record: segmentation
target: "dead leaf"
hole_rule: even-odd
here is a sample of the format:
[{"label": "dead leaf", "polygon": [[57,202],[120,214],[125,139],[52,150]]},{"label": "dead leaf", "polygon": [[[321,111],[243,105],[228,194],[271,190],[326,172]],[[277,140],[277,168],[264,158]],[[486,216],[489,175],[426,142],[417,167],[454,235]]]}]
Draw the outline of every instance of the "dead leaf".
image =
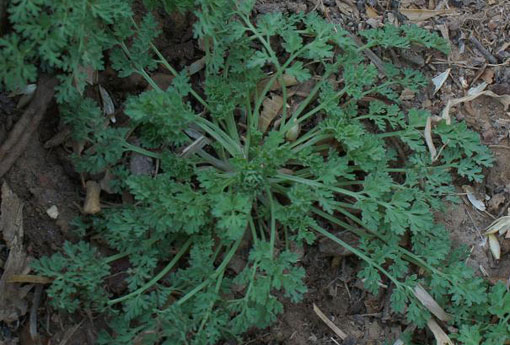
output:
[{"label": "dead leaf", "polygon": [[98,80],[98,71],[92,67],[90,66],[85,67],[81,66],[78,66],[78,71],[86,75],[85,82],[89,84],[90,85],[94,85]]},{"label": "dead leaf", "polygon": [[351,1],[347,0],[339,1],[341,0],[335,0],[337,6],[340,12],[346,15],[350,16],[354,16],[359,19],[359,12],[357,8]]},{"label": "dead leaf", "polygon": [[501,248],[498,240],[495,234],[489,234],[488,236],[489,248],[493,256],[496,260],[499,260],[501,256]]},{"label": "dead leaf", "polygon": [[493,212],[497,212],[497,211],[501,205],[503,205],[505,202],[505,197],[504,193],[500,193],[496,194],[490,199],[488,203],[488,207],[489,211]]},{"label": "dead leaf", "polygon": [[9,250],[9,254],[4,267],[4,271],[0,279],[0,321],[11,322],[18,320],[20,316],[26,315],[28,304],[25,298],[27,294],[32,287],[31,285],[22,286],[19,284],[8,283],[9,278],[14,275],[29,273],[29,259],[23,247],[23,205],[21,201],[13,191],[9,187],[5,181],[2,186],[2,197],[0,227],[1,232]]},{"label": "dead leaf", "polygon": [[498,233],[502,235],[507,232],[510,233],[509,228],[510,230],[510,216],[504,216],[497,219],[492,223],[490,224],[486,230],[485,235],[493,234]]},{"label": "dead leaf", "polygon": [[117,121],[116,120],[114,116],[115,112],[115,107],[113,101],[108,92],[105,88],[100,85],[99,84],[99,89],[103,107],[103,111],[105,115],[109,116],[113,124]]},{"label": "dead leaf", "polygon": [[481,92],[468,95],[467,96],[447,101],[447,104],[443,110],[441,116],[441,117],[446,120],[447,125],[451,124],[450,111],[451,107],[461,103],[471,101],[482,95],[489,96],[494,98],[500,102],[504,107],[504,111],[506,111],[510,105],[510,95],[504,94],[506,95],[498,95],[491,91],[481,91]]},{"label": "dead leaf", "polygon": [[415,92],[412,90],[408,88],[404,88],[401,93],[399,97],[400,100],[404,101],[413,100],[415,97]]},{"label": "dead leaf", "polygon": [[462,186],[462,187],[465,192],[468,199],[473,206],[474,207],[480,211],[482,211],[482,212],[486,210],[486,207],[483,201],[479,200],[475,194],[475,193],[474,189],[470,186],[466,185]]},{"label": "dead leaf", "polygon": [[480,77],[485,82],[488,84],[492,84],[494,80],[494,77],[495,73],[493,69],[486,69]]},{"label": "dead leaf", "polygon": [[447,70],[441,73],[433,78],[432,81],[435,87],[433,94],[437,93],[438,90],[442,87],[444,83],[447,79],[450,74],[451,68],[448,68]]},{"label": "dead leaf", "polygon": [[258,128],[264,133],[283,107],[283,97],[276,95],[272,95],[271,98],[267,97],[263,102],[263,109],[260,115],[258,124]]},{"label": "dead leaf", "polygon": [[86,181],[86,196],[84,204],[83,210],[85,214],[95,214],[101,211],[100,201],[100,197],[101,187],[97,182],[93,181]]},{"label": "dead leaf", "polygon": [[442,36],[448,43],[450,45],[449,29],[447,24],[441,24],[437,26],[440,31]]},{"label": "dead leaf", "polygon": [[421,9],[399,9],[400,13],[405,16],[411,21],[415,22],[424,21],[433,17],[440,15],[447,15],[456,14],[456,11],[452,9],[433,10]]},{"label": "dead leaf", "polygon": [[[280,77],[286,87],[291,87],[299,84],[297,80],[294,76],[288,74],[284,74]],[[271,77],[267,77],[260,81],[257,85],[257,90],[258,94],[261,94],[265,88],[272,78]],[[280,80],[276,80],[273,84],[269,90],[271,91],[275,91],[281,89],[282,85],[281,86]]]},{"label": "dead leaf", "polygon": [[190,75],[196,74],[197,73],[203,69],[205,66],[206,58],[205,56],[197,60],[187,67],[188,73]]},{"label": "dead leaf", "polygon": [[430,329],[434,336],[436,340],[436,344],[439,345],[455,345],[452,341],[448,336],[437,323],[433,318],[430,318],[427,323],[428,328]]},{"label": "dead leaf", "polygon": [[326,316],[314,303],[313,305],[313,309],[317,316],[335,333],[340,339],[344,340],[347,338],[347,334],[346,334],[340,329],[330,320]]},{"label": "dead leaf", "polygon": [[417,284],[414,289],[414,294],[417,299],[435,316],[442,321],[450,321],[451,317],[433,298],[420,284]]},{"label": "dead leaf", "polygon": [[376,10],[372,7],[370,6],[366,6],[366,11],[368,18],[375,19],[379,18],[380,17]]}]

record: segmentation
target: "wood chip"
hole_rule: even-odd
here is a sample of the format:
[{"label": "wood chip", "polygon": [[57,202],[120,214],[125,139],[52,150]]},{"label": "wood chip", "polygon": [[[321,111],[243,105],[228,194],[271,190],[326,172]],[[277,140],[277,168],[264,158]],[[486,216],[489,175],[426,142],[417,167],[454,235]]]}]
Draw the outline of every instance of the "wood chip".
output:
[{"label": "wood chip", "polygon": [[101,187],[97,182],[93,181],[86,181],[86,196],[84,204],[83,210],[85,214],[95,214],[101,211],[100,201],[100,197]]},{"label": "wood chip", "polygon": [[400,9],[399,12],[403,15],[407,17],[410,21],[417,22],[424,21],[433,17],[440,15],[449,15],[456,14],[456,11],[452,9],[433,10],[421,9]]},{"label": "wood chip", "polygon": [[28,303],[26,297],[32,285],[21,286],[19,283],[9,283],[9,279],[14,275],[25,274],[29,272],[29,259],[23,247],[23,238],[24,234],[23,225],[23,203],[4,181],[1,192],[2,196],[1,210],[0,231],[9,250],[9,254],[4,267],[2,276],[0,278],[0,321],[7,322],[14,322],[27,313],[28,307]]}]

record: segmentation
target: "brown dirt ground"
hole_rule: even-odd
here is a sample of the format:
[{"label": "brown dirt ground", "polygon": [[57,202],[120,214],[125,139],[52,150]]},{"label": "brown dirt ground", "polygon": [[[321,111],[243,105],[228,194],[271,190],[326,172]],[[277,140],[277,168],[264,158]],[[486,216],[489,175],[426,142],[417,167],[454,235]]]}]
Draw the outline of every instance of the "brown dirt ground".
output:
[{"label": "brown dirt ground", "polygon": [[[306,249],[302,262],[307,271],[307,283],[309,290],[301,304],[286,304],[285,312],[270,329],[253,331],[246,336],[244,344],[361,344],[374,345],[395,339],[404,330],[405,322],[389,316],[387,292],[383,288],[377,297],[366,293],[355,276],[359,263],[351,257],[336,256],[320,245]],[[431,78],[450,67],[452,75],[436,95],[431,96],[430,90],[410,100],[409,105],[423,105],[437,115],[444,106],[447,100],[465,95],[467,86],[476,85],[482,80],[488,80],[489,88],[500,94],[510,94],[510,74],[508,64],[498,66],[488,64],[484,57],[465,39],[472,33],[498,60],[498,65],[509,59],[510,51],[497,52],[508,39],[510,4],[504,0],[476,1],[477,0],[450,1],[449,6],[457,11],[457,15],[432,17],[419,24],[432,29],[441,29],[452,45],[453,53],[446,61],[424,52],[418,52],[425,62],[419,67],[406,60],[403,64],[418,68]],[[64,239],[72,239],[68,222],[79,213],[83,198],[82,182],[72,168],[67,151],[62,145],[46,150],[43,144],[61,130],[56,109],[52,108],[47,113],[37,135],[33,137],[26,151],[4,179],[25,204],[24,213],[25,241],[27,251],[32,258],[48,254],[59,248]],[[491,199],[487,213],[478,212],[468,201],[458,205],[449,205],[446,213],[436,218],[447,227],[455,243],[463,243],[473,249],[468,262],[482,275],[487,275],[490,279],[508,278],[510,274],[510,240],[502,240],[503,254],[499,262],[494,261],[481,234],[494,217],[507,214],[506,210],[510,204],[510,117],[500,104],[492,98],[482,97],[466,105],[458,106],[451,115],[467,120],[468,124],[482,135],[485,144],[491,145],[496,161],[495,167],[487,171],[487,180],[482,184],[473,186],[478,193]],[[327,18],[344,26],[354,33],[361,29],[397,20],[400,15],[392,2],[383,0],[265,0],[257,3],[257,13],[318,11]],[[102,323],[85,314],[70,316],[58,315],[41,304],[38,317],[45,322],[43,344],[92,344],[97,324]],[[194,62],[197,52],[190,33],[190,20],[179,16],[173,16],[164,22],[166,38],[158,44],[176,65],[182,67]],[[0,344],[33,344],[28,335],[26,315],[13,325],[0,324]],[[1,141],[19,115],[12,99],[0,93],[0,137]],[[120,83],[105,72],[101,76],[111,91],[115,101],[121,104],[127,84]],[[349,337],[342,342],[313,312],[314,303]],[[434,9],[447,3],[439,0],[401,1],[402,8]],[[46,210],[53,205],[57,205],[60,215],[56,221],[48,217]],[[0,245],[0,263],[4,262],[7,254],[5,246]],[[423,334],[422,343],[432,344],[431,335]],[[377,15],[366,13],[369,7],[376,11]],[[397,58],[390,55],[384,57],[390,59]],[[459,193],[461,185],[466,181],[459,181]]]}]

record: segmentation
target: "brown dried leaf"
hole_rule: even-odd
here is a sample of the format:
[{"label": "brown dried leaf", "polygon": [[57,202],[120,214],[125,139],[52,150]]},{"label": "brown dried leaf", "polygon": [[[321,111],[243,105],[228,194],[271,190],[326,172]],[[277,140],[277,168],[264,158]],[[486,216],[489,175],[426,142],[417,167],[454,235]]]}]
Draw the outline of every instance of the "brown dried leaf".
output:
[{"label": "brown dried leaf", "polygon": [[489,201],[488,204],[488,208],[490,212],[497,212],[497,211],[505,202],[505,197],[504,193],[497,193],[499,194],[495,194]]},{"label": "brown dried leaf", "polygon": [[446,313],[446,312],[433,298],[420,284],[417,284],[414,289],[414,294],[417,299],[435,316],[442,321],[447,321],[451,319],[451,316]]},{"label": "brown dried leaf", "polygon": [[439,345],[455,345],[452,341],[448,336],[437,323],[433,318],[430,318],[427,323],[427,325],[433,334],[436,340],[436,344]]},{"label": "brown dried leaf", "polygon": [[376,10],[372,7],[370,6],[366,6],[366,11],[368,18],[375,19],[379,18],[380,17]]},{"label": "brown dried leaf", "polygon": [[483,73],[480,78],[488,84],[492,84],[494,80],[494,77],[495,73],[493,69],[486,69]]},{"label": "brown dried leaf", "polygon": [[29,259],[23,247],[23,218],[22,213],[23,209],[23,205],[21,201],[5,182],[2,184],[2,197],[0,227],[4,239],[10,251],[4,267],[4,271],[0,279],[0,321],[11,322],[18,320],[19,317],[25,315],[28,308],[28,304],[25,298],[31,287],[30,285],[21,287],[21,285],[9,283],[8,280],[14,275],[29,273]]},{"label": "brown dried leaf", "polygon": [[352,3],[352,2],[345,0],[341,1],[339,0],[335,0],[337,6],[340,12],[348,16],[354,16],[359,19],[359,12],[356,7]]},{"label": "brown dried leaf", "polygon": [[[287,74],[283,74],[281,77],[285,86],[287,87],[291,87],[299,84],[297,80],[294,76]],[[267,85],[270,81],[272,77],[267,77],[260,81],[257,85],[257,90],[258,94],[262,93],[262,92]],[[270,91],[275,91],[281,89],[282,86],[279,80],[276,80],[273,84],[270,89]]]},{"label": "brown dried leaf", "polygon": [[263,109],[260,115],[258,125],[258,129],[262,131],[262,132],[266,132],[267,129],[271,123],[281,110],[283,106],[283,97],[276,95],[272,95],[271,98],[266,98],[263,102]]},{"label": "brown dried leaf", "polygon": [[499,260],[501,256],[501,248],[498,240],[495,234],[489,234],[488,236],[489,248],[493,256],[496,260]]},{"label": "brown dried leaf", "polygon": [[433,10],[421,9],[399,9],[400,13],[407,17],[410,21],[417,22],[424,21],[433,17],[440,15],[447,15],[456,13],[456,11],[452,9]]}]

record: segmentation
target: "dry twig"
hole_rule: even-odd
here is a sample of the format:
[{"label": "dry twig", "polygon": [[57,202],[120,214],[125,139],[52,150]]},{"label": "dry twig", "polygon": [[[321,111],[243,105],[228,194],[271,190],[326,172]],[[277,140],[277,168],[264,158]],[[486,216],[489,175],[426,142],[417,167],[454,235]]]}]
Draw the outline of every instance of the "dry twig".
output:
[{"label": "dry twig", "polygon": [[16,160],[24,151],[28,143],[43,117],[53,97],[55,91],[54,89],[57,84],[57,79],[45,76],[41,76],[38,83],[36,92],[34,97],[30,104],[9,134],[6,140],[0,147],[0,177],[2,177],[12,166]]}]

